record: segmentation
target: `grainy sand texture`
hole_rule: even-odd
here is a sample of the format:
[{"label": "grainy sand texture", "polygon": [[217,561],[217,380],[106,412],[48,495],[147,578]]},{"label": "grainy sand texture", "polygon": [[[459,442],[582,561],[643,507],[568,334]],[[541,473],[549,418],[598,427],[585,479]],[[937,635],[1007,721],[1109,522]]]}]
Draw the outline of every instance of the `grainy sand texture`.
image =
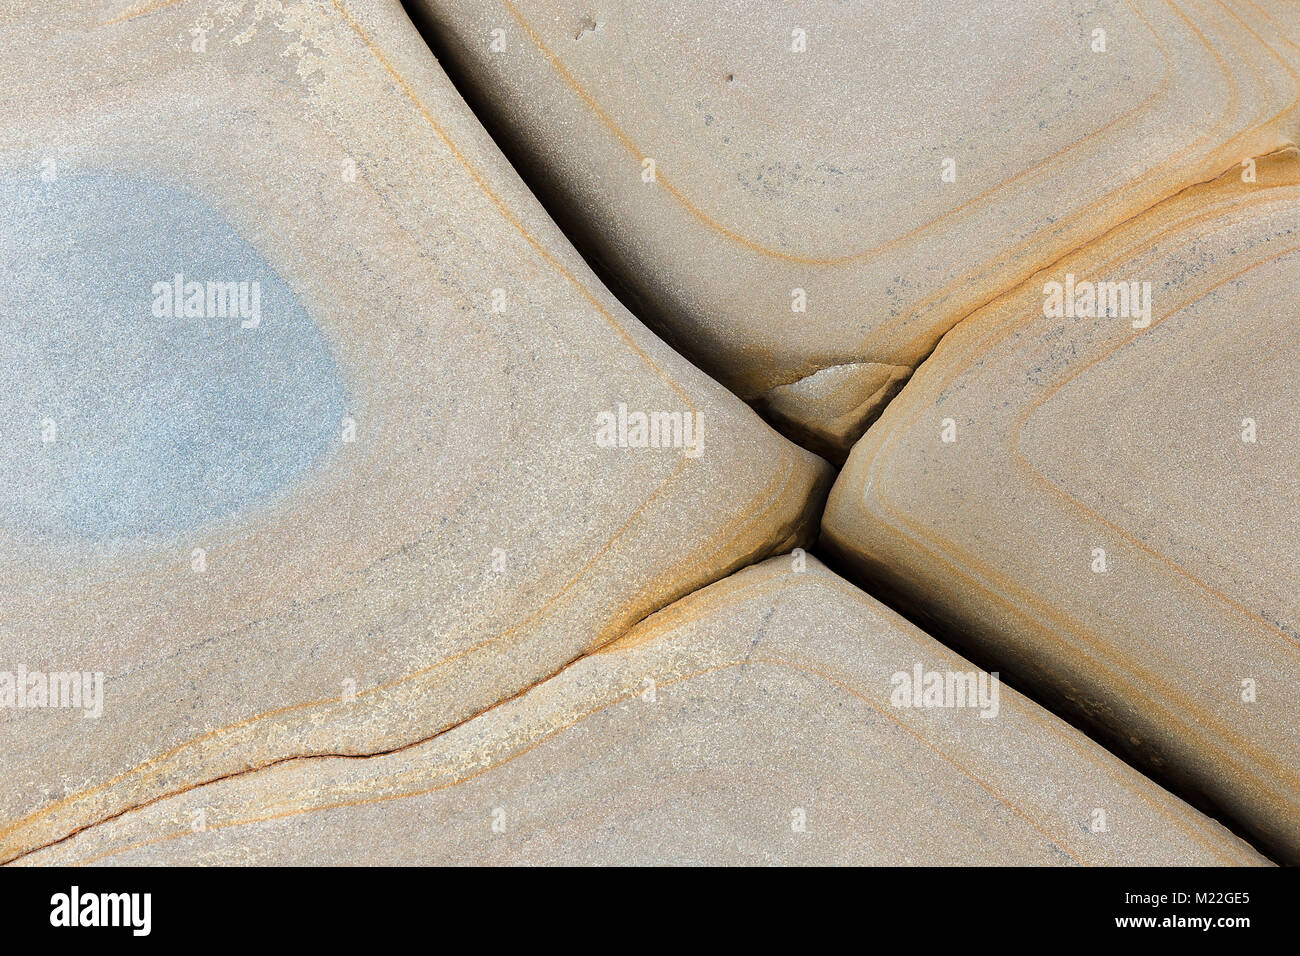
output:
[{"label": "grainy sand texture", "polygon": [[0,20],[0,860],[27,865],[720,864],[1261,866],[1300,863],[1300,412],[1294,315],[1300,303],[1300,5],[1282,0],[1043,0],[1033,3],[626,0],[12,0]]}]

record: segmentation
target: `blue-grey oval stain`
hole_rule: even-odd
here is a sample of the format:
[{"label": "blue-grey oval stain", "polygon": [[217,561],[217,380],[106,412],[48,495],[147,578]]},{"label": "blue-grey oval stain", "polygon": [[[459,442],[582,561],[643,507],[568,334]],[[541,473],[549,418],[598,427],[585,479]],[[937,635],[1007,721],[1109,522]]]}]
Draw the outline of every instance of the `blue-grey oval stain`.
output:
[{"label": "blue-grey oval stain", "polygon": [[[167,536],[190,531],[259,503],[267,503],[326,456],[344,418],[344,386],[326,340],[289,289],[252,247],[206,203],[176,188],[143,179],[98,175],[0,184],[0,521],[19,534],[105,540]],[[245,283],[244,313],[227,301],[227,317],[220,317],[220,292],[203,298],[203,316],[163,317],[161,290],[179,273],[185,283]],[[253,315],[254,290],[260,293],[260,309]]]}]

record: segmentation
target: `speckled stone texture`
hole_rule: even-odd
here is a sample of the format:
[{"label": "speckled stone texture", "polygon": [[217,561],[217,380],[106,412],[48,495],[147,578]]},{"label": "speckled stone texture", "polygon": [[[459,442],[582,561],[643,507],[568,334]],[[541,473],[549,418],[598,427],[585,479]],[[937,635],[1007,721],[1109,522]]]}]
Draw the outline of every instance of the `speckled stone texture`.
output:
[{"label": "speckled stone texture", "polygon": [[[1300,4],[1286,0],[1042,0],[1038,2],[554,0],[11,0],[0,18],[0,797],[0,864],[394,864],[557,863],[1174,865],[1300,863],[1300,483],[1294,316],[1300,294]],[[13,691],[36,673],[34,688],[103,687],[84,703]]]},{"label": "speckled stone texture", "polygon": [[[425,739],[540,681],[668,603],[761,557],[808,541],[829,479],[826,463],[782,438],[741,402],[654,338],[603,288],[518,178],[450,84],[396,1],[359,3],[15,4],[0,25],[0,247],[5,327],[0,350],[0,670],[103,672],[103,716],[67,709],[4,709],[0,718],[0,860],[9,860],[110,816],[214,779],[309,753],[368,755]],[[188,280],[260,283],[259,315],[165,315],[157,287]],[[624,405],[633,413],[687,415],[699,426],[674,447],[602,447],[597,423]]]},{"label": "speckled stone texture", "polygon": [[[1282,147],[1299,133],[1295,4],[1246,0],[1044,0],[1028,4],[895,0],[868,3],[642,0],[416,0],[453,73],[551,208],[677,346],[801,441],[840,458],[894,391],[882,388],[891,369],[905,376],[956,322],[1016,282],[1185,186],[1211,178],[1243,159]],[[790,387],[832,366],[839,382]],[[794,312],[796,290],[802,291],[807,311]]]},{"label": "speckled stone texture", "polygon": [[[1235,170],[1213,183],[1188,190],[995,301],[954,330],[858,445],[831,493],[822,541],[945,633],[956,635],[1037,688],[1043,699],[1086,720],[1106,741],[1219,809],[1282,859],[1300,863],[1300,545],[1300,477],[1294,453],[1300,424],[1294,384],[1300,359],[1292,318],[1300,301],[1300,161],[1294,148],[1258,162],[1253,184]],[[1141,318],[1047,316],[1051,282],[1151,281],[1150,325]]]},{"label": "speckled stone texture", "polygon": [[1170,795],[1044,710],[1003,686],[991,718],[972,708],[918,709],[893,706],[893,673],[913,670],[970,671],[972,666],[818,563],[778,556],[708,587],[647,619],[624,637],[516,698],[425,744],[377,758],[298,760],[193,790],[121,817],[26,859],[31,863],[194,864],[669,863],[1076,864],[1253,865],[1267,862],[1226,830]]}]

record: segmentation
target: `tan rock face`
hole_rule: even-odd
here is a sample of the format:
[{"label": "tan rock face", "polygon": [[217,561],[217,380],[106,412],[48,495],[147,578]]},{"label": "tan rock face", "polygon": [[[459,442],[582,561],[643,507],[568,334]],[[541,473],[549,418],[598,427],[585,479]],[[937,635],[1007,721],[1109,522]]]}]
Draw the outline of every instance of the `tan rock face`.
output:
[{"label": "tan rock face", "polygon": [[[1211,179],[1243,158],[1278,149],[1297,134],[1296,18],[1291,4],[1145,0],[967,5],[958,15],[944,2],[705,4],[684,0],[417,0],[452,70],[553,209],[673,342],[749,401],[776,406],[773,417],[802,440],[809,432],[845,451],[889,396],[870,401],[881,366],[914,367],[956,321],[1034,271],[1187,185]],[[833,366],[844,381],[790,394],[788,387]]]},{"label": "tan rock face", "polygon": [[[1299,354],[1288,317],[1295,311],[1300,253],[1300,160],[1291,149],[1258,163],[1254,184],[1236,172],[1178,196],[995,301],[954,329],[858,446],[833,490],[824,521],[824,541],[921,613],[1086,719],[1116,745],[1219,807],[1284,859],[1300,861],[1300,579],[1293,559],[1300,545],[1295,518],[1300,492],[1292,449],[1300,424],[1293,390]],[[1101,312],[1088,304],[1088,287],[1097,282],[1132,283],[1130,309]],[[1074,289],[1075,317],[1052,315],[1070,284]],[[1117,286],[1105,291],[1106,307],[1125,304]]]},{"label": "tan rock face", "polygon": [[[680,0],[413,0],[425,38],[392,0],[109,0],[85,6],[14,0],[0,23],[0,611],[0,863],[471,863],[1266,864],[1207,809],[1280,861],[1300,862],[1300,594],[1294,335],[1300,184],[1300,11],[1284,0],[1046,0],[1033,4],[702,4]],[[928,629],[933,638],[818,562],[813,547]],[[833,469],[852,450],[814,539]]]},{"label": "tan rock face", "polygon": [[[0,27],[0,133],[8,147],[3,157],[0,297],[17,324],[4,336],[0,474],[0,671],[102,673],[102,715],[51,707],[5,708],[0,722],[0,859],[11,859],[106,817],[212,780],[308,753],[371,754],[424,739],[543,679],[671,601],[764,555],[805,541],[828,470],[649,334],[597,281],[516,176],[453,89],[396,3],[22,4]],[[190,283],[235,283],[220,309],[203,285],[191,309]]]},{"label": "tan rock face", "polygon": [[[532,690],[427,743],[374,759],[301,759],[203,787],[125,815],[27,858],[32,863],[752,863],[1255,864],[1266,862],[1217,824],[1169,795],[1057,719],[979,671],[816,562],[780,557],[744,570],[655,614],[619,640]],[[969,706],[900,707],[899,689],[916,671],[970,674],[986,692]]]}]

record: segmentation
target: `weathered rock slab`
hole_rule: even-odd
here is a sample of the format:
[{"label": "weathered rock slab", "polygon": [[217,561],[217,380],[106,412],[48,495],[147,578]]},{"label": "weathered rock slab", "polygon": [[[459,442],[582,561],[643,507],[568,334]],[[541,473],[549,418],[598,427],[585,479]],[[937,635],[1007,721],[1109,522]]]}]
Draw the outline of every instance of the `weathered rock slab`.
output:
[{"label": "weathered rock slab", "polygon": [[1291,149],[1257,161],[1251,183],[1245,169],[1181,194],[998,299],[953,329],[855,449],[831,493],[822,541],[943,632],[1037,688],[1045,699],[1085,720],[1148,769],[1219,809],[1283,859],[1300,862],[1300,597],[1300,473],[1294,465],[1300,414],[1294,395],[1300,351],[1290,319],[1300,301],[1300,159]]},{"label": "weathered rock slab", "polygon": [[[396,2],[323,2],[13,3],[0,27],[0,260],[0,367],[0,671],[47,690],[0,708],[0,861],[16,857],[102,819],[212,780],[306,754],[370,754],[423,740],[536,683],[683,594],[808,537],[828,470],[651,335],[605,290],[524,186],[455,91]],[[48,706],[48,674],[102,674],[100,709]]]},{"label": "weathered rock slab", "polygon": [[[1176,799],[1049,713],[984,674],[811,558],[775,557],[691,595],[654,615],[615,642],[523,694],[429,741],[383,757],[300,759],[186,792],[90,829],[24,860],[33,863],[186,864],[757,863],[952,864],[1260,864],[1266,861],[1218,824]],[[900,688],[917,672],[970,675],[983,689],[960,706],[902,706]]]},{"label": "weathered rock slab", "polygon": [[[797,439],[834,442],[841,456],[881,408],[881,401],[841,402],[847,392],[870,393],[880,365],[913,368],[955,322],[1030,274],[1172,194],[1300,137],[1294,4],[1245,0],[1068,0],[964,5],[959,14],[945,1],[710,3],[680,0],[418,0],[432,43],[549,206],[672,342],[743,397],[765,407]],[[830,367],[861,379],[789,394],[786,387]]]}]

